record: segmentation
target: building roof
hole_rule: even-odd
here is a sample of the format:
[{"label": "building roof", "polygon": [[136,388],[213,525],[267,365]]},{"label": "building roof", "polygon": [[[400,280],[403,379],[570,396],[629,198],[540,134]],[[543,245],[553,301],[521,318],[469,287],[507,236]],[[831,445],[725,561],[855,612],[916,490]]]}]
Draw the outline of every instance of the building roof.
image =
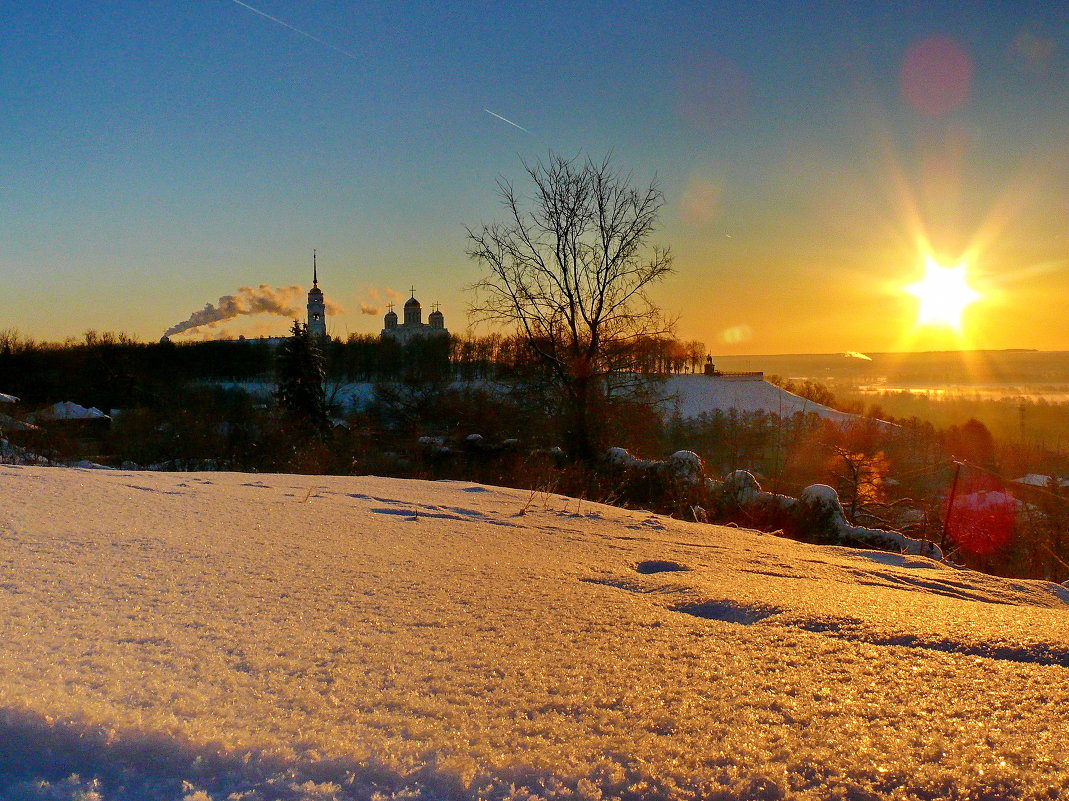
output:
[{"label": "building roof", "polygon": [[1013,480],[1014,483],[1036,487],[1048,487],[1053,482],[1058,486],[1064,487],[1069,486],[1069,479],[1059,478],[1052,479],[1052,477],[1047,475],[1035,474],[1030,473],[1022,477]]},{"label": "building roof", "polygon": [[111,419],[95,407],[86,408],[72,402],[66,401],[57,403],[39,410],[33,416],[35,421],[46,420],[72,420],[95,419]]}]

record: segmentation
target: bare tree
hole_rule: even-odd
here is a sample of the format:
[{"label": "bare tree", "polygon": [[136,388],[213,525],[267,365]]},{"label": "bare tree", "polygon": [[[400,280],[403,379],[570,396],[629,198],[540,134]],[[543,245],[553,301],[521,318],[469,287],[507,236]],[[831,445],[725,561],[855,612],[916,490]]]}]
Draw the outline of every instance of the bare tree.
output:
[{"label": "bare tree", "polygon": [[475,295],[472,311],[477,320],[492,321],[518,331],[539,359],[565,415],[568,445],[573,455],[589,461],[599,446],[600,406],[631,394],[636,387],[635,347],[641,339],[669,332],[671,325],[646,293],[649,286],[671,272],[672,258],[668,249],[649,244],[664,198],[655,181],[643,188],[633,187],[631,175],[618,172],[609,156],[599,162],[589,159],[567,159],[550,153],[547,161],[523,165],[534,190],[525,198],[505,178],[497,181],[507,220],[469,230],[469,256],[487,268],[489,274],[474,285]]}]

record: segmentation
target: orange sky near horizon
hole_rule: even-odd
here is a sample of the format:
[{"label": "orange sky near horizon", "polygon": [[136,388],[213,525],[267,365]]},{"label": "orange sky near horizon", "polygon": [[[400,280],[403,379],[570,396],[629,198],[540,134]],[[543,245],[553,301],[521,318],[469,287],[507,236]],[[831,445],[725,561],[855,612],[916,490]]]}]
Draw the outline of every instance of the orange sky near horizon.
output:
[{"label": "orange sky near horizon", "polygon": [[[494,181],[525,182],[521,160],[610,153],[639,186],[656,177],[666,200],[654,241],[675,253],[675,272],[650,292],[686,340],[702,340],[713,355],[1028,348],[1069,351],[1069,24],[1053,5],[1021,14],[1016,5],[914,7],[908,4],[786,4],[774,11],[733,0],[715,4],[654,4],[622,19],[592,48],[586,33],[605,22],[600,4],[574,3],[567,28],[508,3],[372,8],[265,0],[281,26],[231,3],[202,14],[182,4],[81,4],[63,0],[46,14],[32,4],[15,5],[1,37],[13,80],[0,83],[5,119],[0,201],[0,327],[43,342],[80,338],[86,330],[124,332],[150,342],[192,314],[245,286],[309,287],[313,247],[318,249],[320,286],[342,312],[327,319],[332,335],[376,334],[389,299],[405,299],[412,284],[427,313],[439,301],[450,331],[467,331],[468,287],[481,276],[466,254],[466,229],[504,218]],[[917,324],[920,301],[906,289],[921,279],[929,256],[947,267],[963,263],[980,298],[964,309],[961,328]],[[288,318],[260,313],[182,334],[189,339],[286,334]]]}]

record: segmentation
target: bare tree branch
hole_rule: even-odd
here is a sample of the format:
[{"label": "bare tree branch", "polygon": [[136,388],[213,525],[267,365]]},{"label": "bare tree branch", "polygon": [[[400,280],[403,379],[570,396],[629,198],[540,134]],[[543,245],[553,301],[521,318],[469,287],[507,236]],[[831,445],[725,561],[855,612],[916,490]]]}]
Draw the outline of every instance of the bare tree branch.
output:
[{"label": "bare tree branch", "polygon": [[513,184],[501,178],[497,186],[508,221],[468,230],[468,255],[486,268],[488,275],[474,285],[473,318],[516,328],[526,339],[571,405],[581,449],[591,447],[590,405],[598,398],[611,400],[621,382],[609,379],[634,368],[637,354],[634,345],[639,339],[670,333],[672,325],[645,292],[650,285],[672,272],[671,250],[649,244],[665,199],[655,181],[641,189],[634,188],[631,174],[621,174],[613,165],[611,154],[600,161],[550,155],[545,162],[522,163],[533,190],[528,198],[520,198]]}]

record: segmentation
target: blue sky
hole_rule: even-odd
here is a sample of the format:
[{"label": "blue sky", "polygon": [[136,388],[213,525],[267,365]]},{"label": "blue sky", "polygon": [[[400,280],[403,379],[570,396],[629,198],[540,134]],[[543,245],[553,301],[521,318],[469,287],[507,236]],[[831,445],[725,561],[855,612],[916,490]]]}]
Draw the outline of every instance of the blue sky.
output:
[{"label": "blue sky", "polygon": [[[413,284],[423,302],[441,301],[451,330],[465,328],[466,287],[480,274],[465,255],[465,228],[497,217],[496,177],[520,178],[520,158],[608,151],[641,182],[657,177],[667,199],[658,241],[673,246],[678,271],[656,293],[685,338],[703,339],[713,351],[743,353],[951,347],[962,341],[948,332],[909,331],[915,307],[896,287],[917,278],[922,265],[919,231],[945,261],[973,252],[975,283],[986,295],[967,315],[968,344],[997,347],[1069,348],[1060,309],[1067,297],[1069,102],[1069,11],[1041,4],[827,3],[362,3],[319,0],[255,0],[247,4],[308,34],[304,36],[231,0],[18,3],[2,0],[0,80],[0,325],[43,340],[79,336],[84,329],[125,330],[147,340],[240,285],[308,285],[311,250],[317,247],[323,288],[347,312],[331,319],[334,334],[377,332],[382,317],[358,312]],[[968,59],[966,94],[941,109],[921,108],[904,87],[904,60],[925,40]],[[226,333],[283,332],[287,322],[279,318],[238,321]],[[527,129],[513,127],[484,111],[488,108]]]}]

